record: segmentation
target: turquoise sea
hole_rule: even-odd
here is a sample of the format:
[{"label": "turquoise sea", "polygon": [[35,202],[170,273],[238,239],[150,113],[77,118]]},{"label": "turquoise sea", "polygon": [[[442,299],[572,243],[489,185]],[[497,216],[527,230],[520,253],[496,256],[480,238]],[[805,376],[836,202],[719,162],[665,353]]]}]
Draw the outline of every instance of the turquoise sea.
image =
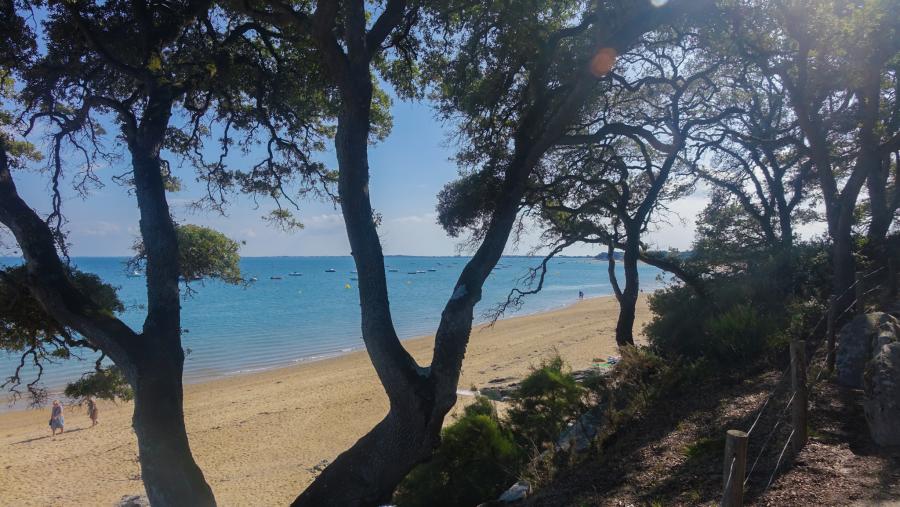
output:
[{"label": "turquoise sea", "polygon": [[[258,280],[246,286],[233,286],[214,281],[191,282],[192,294],[183,299],[183,345],[188,352],[185,367],[185,381],[190,382],[260,370],[323,358],[361,348],[359,303],[352,258],[348,257],[284,257],[242,258],[241,265],[244,278],[254,277]],[[403,339],[434,333],[439,322],[441,312],[467,257],[416,257],[394,256],[386,258],[392,311],[397,332]],[[543,291],[528,298],[518,314],[539,312],[564,306],[576,301],[579,289],[588,297],[612,295],[604,261],[569,257],[551,261]],[[72,258],[79,269],[96,274],[119,289],[120,298],[128,309],[119,317],[135,329],[140,329],[145,314],[143,306],[146,301],[145,278],[126,272],[123,258],[83,258]],[[485,313],[505,299],[508,292],[530,268],[539,266],[540,259],[533,257],[504,257],[485,285],[481,303],[476,307],[476,320],[483,323]],[[50,365],[44,370],[44,383],[52,392],[91,368],[94,355],[87,352],[80,360],[68,360]],[[659,270],[650,266],[640,265],[642,290],[650,291],[661,286]],[[0,374],[4,379],[12,373],[20,357],[0,352]],[[20,259],[0,258],[0,264],[18,264]]]}]

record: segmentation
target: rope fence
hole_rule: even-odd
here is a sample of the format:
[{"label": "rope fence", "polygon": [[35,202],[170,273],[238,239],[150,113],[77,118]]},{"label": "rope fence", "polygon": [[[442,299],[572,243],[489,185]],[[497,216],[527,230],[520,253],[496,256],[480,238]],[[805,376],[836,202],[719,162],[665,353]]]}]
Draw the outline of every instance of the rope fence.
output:
[{"label": "rope fence", "polygon": [[[870,288],[863,287],[865,281],[886,268],[882,267],[863,275],[858,275],[855,281],[840,294],[831,297],[827,309],[809,332],[806,340],[791,341],[789,366],[782,372],[753,418],[753,422],[746,432],[732,429],[726,432],[726,442],[723,463],[723,493],[720,507],[742,507],[743,495],[755,473],[764,473],[763,458],[773,442],[779,440],[775,437],[789,431],[760,495],[764,495],[769,490],[782,466],[789,446],[795,455],[803,448],[807,440],[807,416],[809,400],[809,388],[816,385],[824,373],[833,371],[835,351],[835,336],[834,324],[841,321],[847,313],[856,309],[861,310],[866,297],[883,288],[880,283]],[[766,434],[749,470],[746,469],[747,451],[750,439],[760,428],[764,413],[774,410],[779,391],[788,384],[790,379],[790,394],[782,407],[777,411],[771,428]],[[809,358],[815,357],[819,351],[824,352],[825,367],[819,367],[813,381],[809,382],[807,351],[807,344],[813,344]],[[851,290],[857,293],[852,301],[843,308],[835,307]],[[828,325],[823,339],[814,340],[816,332],[827,318]],[[823,342],[827,345],[822,349]]]}]

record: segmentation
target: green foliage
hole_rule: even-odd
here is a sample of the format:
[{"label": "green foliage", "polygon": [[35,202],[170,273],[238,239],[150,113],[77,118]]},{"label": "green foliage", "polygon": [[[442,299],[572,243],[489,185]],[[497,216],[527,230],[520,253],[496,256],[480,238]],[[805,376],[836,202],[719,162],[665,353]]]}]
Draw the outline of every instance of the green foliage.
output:
[{"label": "green foliage", "polygon": [[492,401],[488,398],[483,396],[477,395],[474,402],[465,407],[463,413],[463,417],[482,415],[497,419],[498,417],[496,410]]},{"label": "green foliage", "polygon": [[[0,324],[0,350],[19,356],[22,363],[0,385],[11,390],[16,397],[19,393],[19,387],[23,382],[21,368],[26,365],[39,365],[43,367],[46,363],[71,358],[74,349],[85,347],[95,349],[90,343],[54,319],[31,294],[26,285],[28,274],[25,266],[14,266],[0,269]],[[124,306],[117,296],[117,288],[105,283],[96,275],[70,269],[68,274],[73,284],[97,305],[100,311],[110,314],[123,311]],[[31,395],[33,404],[40,404],[46,399],[46,393],[38,384],[43,369],[39,369],[36,377],[26,385]]]},{"label": "green foliage", "polygon": [[457,237],[467,229],[482,230],[490,215],[490,211],[495,207],[497,201],[502,194],[502,181],[489,171],[478,171],[463,177],[444,186],[438,195],[437,211],[438,215],[438,221],[449,235]]},{"label": "green foliage", "polygon": [[303,223],[298,220],[291,211],[283,208],[280,208],[273,210],[267,215],[262,218],[286,232],[296,231],[304,228]]},{"label": "green foliage", "polygon": [[689,459],[700,459],[709,457],[718,456],[723,452],[725,442],[723,437],[707,437],[696,441],[686,446],[683,451],[684,455]]},{"label": "green foliage", "polygon": [[81,378],[67,385],[64,392],[65,396],[72,399],[83,399],[91,396],[97,398],[114,401],[118,399],[126,401],[133,399],[133,391],[121,371],[117,367],[113,366],[108,368],[101,368],[93,372],[84,374]]},{"label": "green foliage", "polygon": [[[195,225],[176,225],[179,253],[180,276],[185,280],[196,280],[204,278],[219,278],[227,283],[237,284],[242,282],[240,268],[239,243],[212,229]],[[129,269],[140,267],[146,262],[146,254],[143,243],[139,241],[134,247],[136,254],[129,262]]]},{"label": "green foliage", "polygon": [[[25,266],[14,266],[0,269],[0,308],[4,308],[0,315],[0,349],[12,352],[23,352],[33,348],[50,347],[47,352],[53,351],[72,343],[76,340],[73,333],[46,313],[41,305],[31,294],[27,287],[27,271]],[[117,296],[117,288],[105,283],[96,275],[71,269],[69,275],[74,285],[103,311],[111,314],[123,311],[124,306]]]},{"label": "green foliage", "polygon": [[441,444],[430,461],[415,468],[402,482],[395,496],[395,502],[402,507],[424,506],[447,507],[478,504],[496,497],[515,480],[517,471],[523,461],[523,454],[514,441],[513,437],[500,423],[489,400],[479,397],[474,404],[470,405],[459,419],[443,430]]},{"label": "green foliage", "polygon": [[181,275],[188,280],[208,277],[221,279],[229,283],[240,283],[242,280],[239,263],[240,259],[238,252],[240,245],[223,234],[208,228],[194,225],[179,225],[177,229]]},{"label": "green foliage", "polygon": [[585,391],[576,381],[568,367],[558,355],[544,361],[527,376],[513,395],[512,406],[507,414],[510,425],[517,437],[523,445],[540,447],[544,444],[554,442],[560,433],[570,421],[578,417],[585,407]]},{"label": "green foliage", "polygon": [[[654,316],[645,331],[654,350],[668,358],[680,357],[690,360],[705,359],[733,370],[750,367],[762,359],[779,362],[791,338],[800,338],[811,329],[813,317],[824,312],[823,303],[829,290],[828,261],[825,246],[818,243],[804,243],[794,247],[786,260],[782,257],[753,258],[754,251],[742,252],[746,260],[739,271],[716,272],[715,263],[706,270],[715,273],[703,281],[708,293],[702,298],[686,287],[673,286],[650,295],[649,304]],[[710,259],[691,259],[696,263]]]},{"label": "green foliage", "polygon": [[711,338],[708,352],[710,359],[723,364],[732,361],[742,364],[747,364],[760,357],[766,345],[766,340],[776,329],[773,320],[762,315],[747,303],[740,303],[711,318],[706,322],[707,332]]}]

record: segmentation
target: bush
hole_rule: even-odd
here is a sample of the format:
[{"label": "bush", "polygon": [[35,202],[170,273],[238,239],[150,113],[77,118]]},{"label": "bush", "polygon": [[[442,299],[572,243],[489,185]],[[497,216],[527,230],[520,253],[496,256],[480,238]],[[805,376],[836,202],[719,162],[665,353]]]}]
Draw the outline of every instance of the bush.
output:
[{"label": "bush", "polygon": [[133,399],[133,391],[121,371],[115,365],[108,368],[102,368],[96,371],[85,374],[79,379],[67,385],[64,392],[65,396],[72,399],[83,399],[89,396],[114,401],[118,399],[126,401]]},{"label": "bush", "polygon": [[768,339],[777,329],[773,326],[773,321],[762,316],[748,304],[742,303],[734,306],[717,315],[710,318],[706,323],[709,344],[708,357],[716,363],[736,362],[740,364],[749,364],[761,357],[766,348]]},{"label": "bush", "polygon": [[787,325],[790,315],[788,297],[769,285],[765,279],[755,280],[748,276],[736,276],[711,280],[706,283],[708,294],[702,299],[688,287],[676,286],[656,293],[648,299],[654,317],[644,330],[655,353],[667,358],[681,358],[691,361],[703,359],[715,364],[726,365],[731,369],[752,366],[764,357],[771,357],[770,347],[775,345],[774,336]]},{"label": "bush", "polygon": [[512,406],[507,414],[512,430],[521,444],[539,448],[548,443],[555,442],[562,430],[585,409],[585,390],[579,385],[562,359],[557,356],[544,361],[525,378],[513,396]]},{"label": "bush", "polygon": [[461,417],[443,430],[441,443],[431,461],[418,466],[406,477],[399,487],[394,500],[399,506],[443,506],[476,505],[484,501],[496,498],[516,479],[517,473],[523,462],[524,453],[519,449],[510,433],[502,426],[490,401],[485,398],[477,397],[475,403],[466,408]]}]

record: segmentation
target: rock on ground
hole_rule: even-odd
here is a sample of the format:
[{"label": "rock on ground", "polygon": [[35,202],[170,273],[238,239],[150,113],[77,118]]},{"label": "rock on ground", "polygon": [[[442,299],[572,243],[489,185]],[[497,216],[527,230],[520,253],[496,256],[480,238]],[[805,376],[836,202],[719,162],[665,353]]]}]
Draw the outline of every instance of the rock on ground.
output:
[{"label": "rock on ground", "polygon": [[531,486],[529,482],[525,481],[519,481],[511,487],[499,497],[498,501],[502,503],[515,503],[526,499],[531,492]]},{"label": "rock on ground", "polygon": [[842,385],[853,388],[863,388],[863,375],[867,362],[875,356],[881,349],[883,345],[900,340],[900,321],[889,314],[881,312],[875,312],[857,316],[842,328],[839,332],[836,359],[837,381]]},{"label": "rock on ground", "polygon": [[127,495],[122,497],[116,505],[116,507],[150,507],[150,503],[147,497],[140,495]]},{"label": "rock on ground", "polygon": [[865,393],[864,410],[872,438],[876,443],[882,446],[900,446],[900,342],[894,342],[882,346],[876,356],[868,365],[865,372]]}]

